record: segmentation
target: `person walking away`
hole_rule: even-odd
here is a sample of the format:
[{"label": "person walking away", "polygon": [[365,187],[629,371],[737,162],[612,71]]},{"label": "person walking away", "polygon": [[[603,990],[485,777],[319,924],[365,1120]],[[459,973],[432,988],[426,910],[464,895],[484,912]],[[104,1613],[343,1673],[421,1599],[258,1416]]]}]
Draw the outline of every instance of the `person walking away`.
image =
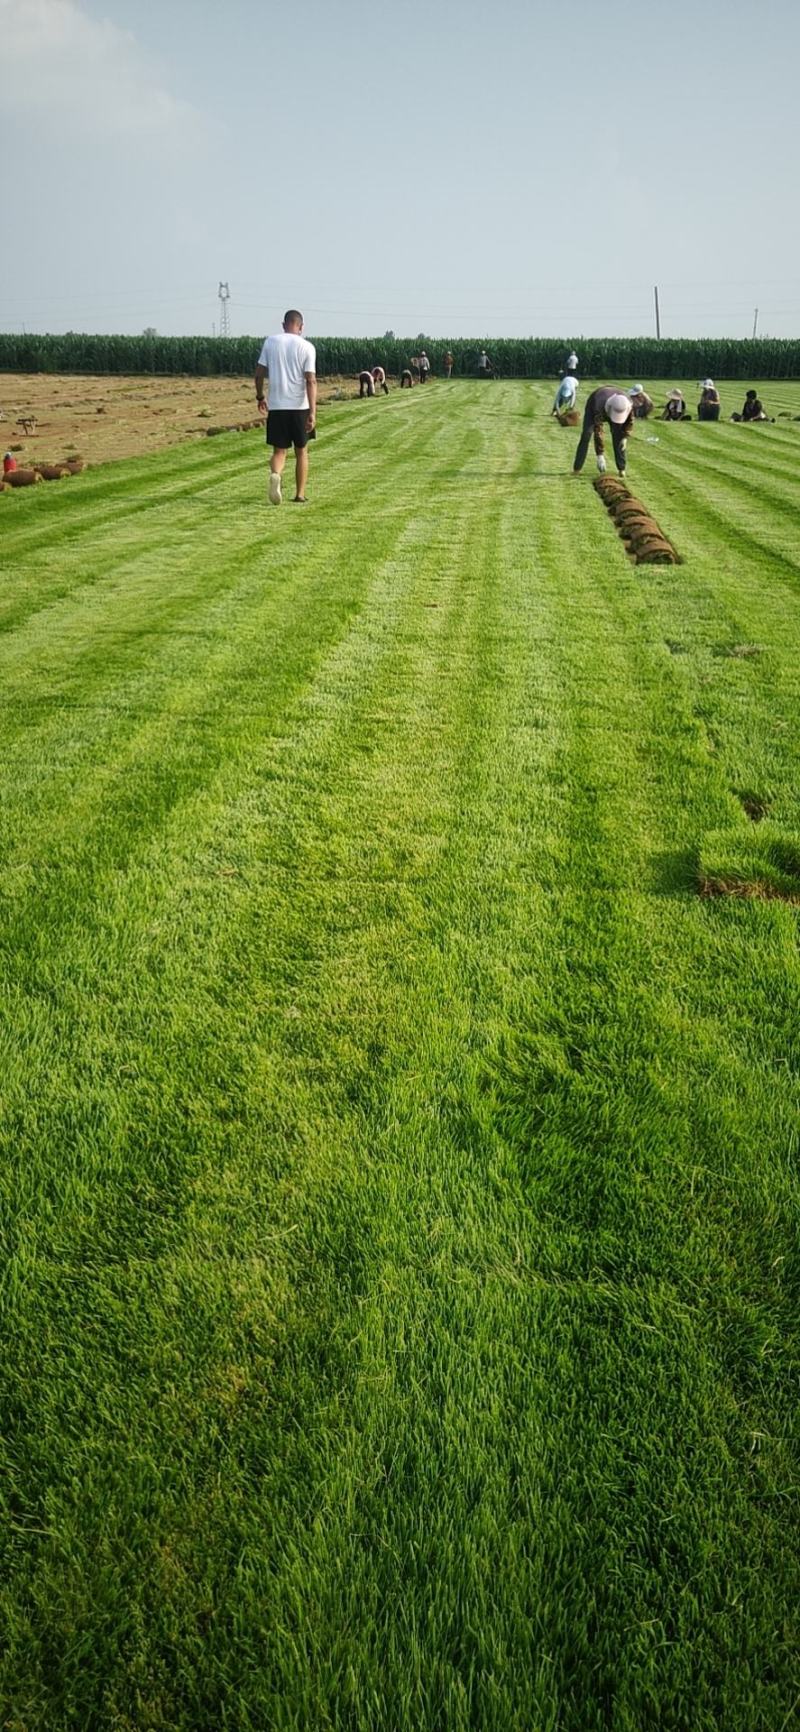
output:
[{"label": "person walking away", "polygon": [[578,391],[578,382],[574,375],[567,373],[561,380],[557,390],[551,415],[558,415],[572,412],[576,406]]},{"label": "person walking away", "polygon": [[449,380],[452,375],[452,371],[454,363],[454,358],[451,352],[447,351],[443,359],[444,377]]},{"label": "person walking away", "polygon": [[708,378],[701,384],[701,396],[698,406],[698,421],[719,421],[721,406],[720,397],[712,379]]},{"label": "person walking away", "polygon": [[645,392],[641,384],[635,384],[628,392],[633,404],[633,413],[635,419],[645,419],[652,413],[654,406],[652,398]]},{"label": "person walking away", "polygon": [[385,370],[379,365],[372,368],[372,377],[374,385],[376,391],[380,389],[387,395],[389,394],[389,389],[386,377]]},{"label": "person walking away", "polygon": [[478,378],[489,378],[493,376],[494,370],[493,363],[484,349],[480,354],[478,362]]},{"label": "person walking away", "polygon": [[570,373],[577,374],[579,362],[578,356],[573,349],[569,355],[562,371]]},{"label": "person walking away", "polygon": [[368,370],[362,370],[359,374],[359,398],[370,397],[374,397],[375,393],[375,383],[372,372]]},{"label": "person walking away", "polygon": [[420,355],[419,360],[420,383],[423,384],[427,382],[431,371],[431,364],[426,352],[423,350]]},{"label": "person walking away", "polygon": [[603,386],[595,389],[588,398],[585,409],[582,430],[573,465],[573,472],[577,474],[582,470],[592,436],[597,460],[597,470],[605,474],[607,465],[604,450],[604,434],[606,426],[610,426],[617,471],[622,476],[626,472],[626,442],[633,426],[633,406],[629,396],[614,386]]},{"label": "person walking away", "polygon": [[281,331],[265,339],[255,373],[255,388],[259,412],[266,415],[266,443],[272,447],[270,463],[269,502],[277,506],[282,503],[282,476],[289,448],[294,446],[296,486],[294,502],[305,503],[308,471],[308,441],[316,436],[316,406],[317,392],[315,347],[303,337],[303,316],[297,309],[290,309],[285,314]]}]

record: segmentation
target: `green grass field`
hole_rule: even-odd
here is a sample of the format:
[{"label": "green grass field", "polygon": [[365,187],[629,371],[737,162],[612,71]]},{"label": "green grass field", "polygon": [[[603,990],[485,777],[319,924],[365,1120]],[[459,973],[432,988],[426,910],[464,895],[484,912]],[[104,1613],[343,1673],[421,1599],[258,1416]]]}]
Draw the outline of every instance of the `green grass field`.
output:
[{"label": "green grass field", "polygon": [[[698,894],[700,862],[748,856],[762,814],[780,837],[800,836],[800,426],[646,426],[631,441],[629,482],[685,557],[682,567],[633,567],[590,482],[569,475],[576,436],[549,421],[550,385],[433,383],[429,389],[323,410],[306,511],[269,509],[260,436],[242,434],[0,499],[3,1409],[0,1725],[12,1732],[781,1732],[800,1727],[799,1374],[800,957],[793,901]],[[800,386],[763,386],[767,409],[800,412]],[[740,385],[723,388],[724,413],[742,406]]]}]

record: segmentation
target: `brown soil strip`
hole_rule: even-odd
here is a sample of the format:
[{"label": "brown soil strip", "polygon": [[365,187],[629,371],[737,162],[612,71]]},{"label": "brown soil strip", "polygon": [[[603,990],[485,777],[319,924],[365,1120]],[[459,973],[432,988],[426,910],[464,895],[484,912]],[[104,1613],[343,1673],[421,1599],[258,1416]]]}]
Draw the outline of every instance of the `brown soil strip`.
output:
[{"label": "brown soil strip", "polygon": [[[0,450],[15,449],[21,468],[56,467],[80,453],[89,465],[164,452],[177,443],[227,431],[255,428],[262,423],[255,415],[255,395],[252,379],[175,376],[88,376],[0,373]],[[332,398],[358,395],[354,380],[327,378],[318,385],[321,405]]]}]

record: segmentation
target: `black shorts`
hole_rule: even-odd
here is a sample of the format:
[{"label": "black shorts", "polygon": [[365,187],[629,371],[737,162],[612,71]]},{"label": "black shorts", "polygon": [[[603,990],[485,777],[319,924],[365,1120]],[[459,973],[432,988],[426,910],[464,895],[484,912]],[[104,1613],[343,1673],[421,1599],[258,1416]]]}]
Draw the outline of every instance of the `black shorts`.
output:
[{"label": "black shorts", "polygon": [[267,415],[266,436],[266,443],[276,449],[288,450],[290,447],[305,448],[310,436],[308,424],[309,409],[299,409],[297,410],[269,410]]}]

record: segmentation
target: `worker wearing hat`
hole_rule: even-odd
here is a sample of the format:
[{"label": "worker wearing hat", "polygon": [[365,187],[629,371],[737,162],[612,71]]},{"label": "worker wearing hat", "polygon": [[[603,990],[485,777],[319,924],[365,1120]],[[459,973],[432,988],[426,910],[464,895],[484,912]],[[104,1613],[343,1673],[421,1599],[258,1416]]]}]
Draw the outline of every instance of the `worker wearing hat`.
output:
[{"label": "worker wearing hat", "polygon": [[632,399],[634,417],[638,419],[644,419],[652,413],[654,405],[652,399],[644,390],[642,384],[638,383],[630,388],[627,394]]},{"label": "worker wearing hat", "polygon": [[668,421],[680,421],[687,418],[684,392],[678,387],[674,387],[668,394],[661,418]]},{"label": "worker wearing hat", "polygon": [[701,384],[701,396],[698,405],[698,420],[709,421],[719,421],[720,417],[721,406],[719,393],[712,379],[707,377]]},{"label": "worker wearing hat", "polygon": [[605,474],[604,433],[606,426],[610,427],[617,470],[620,475],[625,475],[627,438],[632,428],[633,418],[633,406],[630,396],[616,387],[600,386],[591,393],[585,407],[582,430],[573,465],[573,472],[577,474],[582,470],[588,451],[590,441],[593,437],[598,471]]}]

